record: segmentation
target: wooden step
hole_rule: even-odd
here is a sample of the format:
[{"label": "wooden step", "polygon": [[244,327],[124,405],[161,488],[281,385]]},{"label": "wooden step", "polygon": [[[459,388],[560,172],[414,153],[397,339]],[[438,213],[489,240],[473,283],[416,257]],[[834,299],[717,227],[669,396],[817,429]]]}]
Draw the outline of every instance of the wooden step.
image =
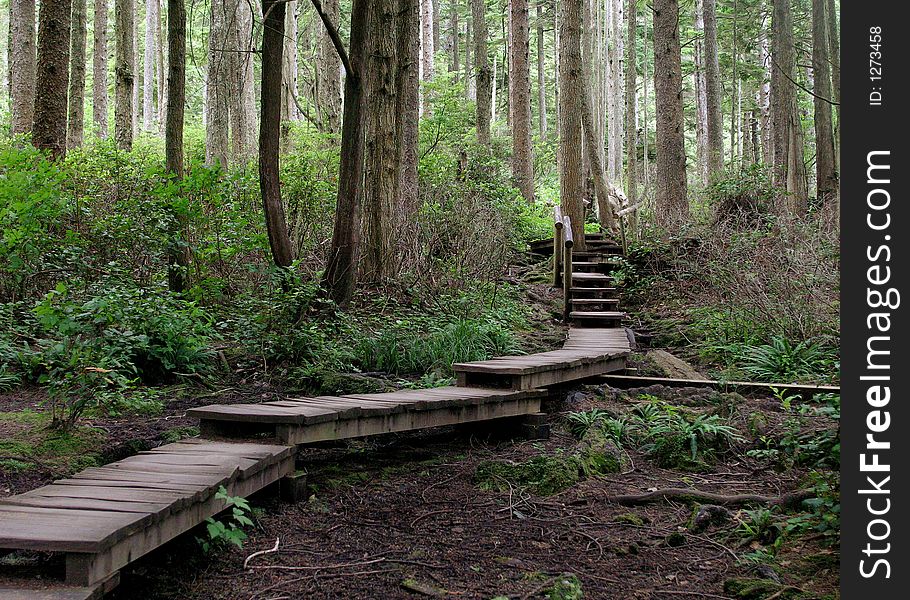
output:
[{"label": "wooden step", "polygon": [[611,305],[615,308],[619,303],[619,299],[615,298],[570,298],[570,302],[573,306],[580,305]]},{"label": "wooden step", "polygon": [[572,311],[569,316],[573,319],[589,319],[612,320],[620,320],[626,316],[625,312],[615,311]]},{"label": "wooden step", "polygon": [[596,294],[600,295],[608,293],[616,293],[616,287],[574,287],[569,288],[570,295],[573,297],[579,294],[587,296],[591,294]]}]

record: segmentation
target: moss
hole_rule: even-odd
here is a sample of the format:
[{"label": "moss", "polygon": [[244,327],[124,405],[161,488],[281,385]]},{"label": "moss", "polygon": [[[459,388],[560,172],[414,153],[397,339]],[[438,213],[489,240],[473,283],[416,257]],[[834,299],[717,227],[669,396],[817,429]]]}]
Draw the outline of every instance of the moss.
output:
[{"label": "moss", "polygon": [[615,521],[621,523],[626,523],[637,526],[641,526],[645,525],[646,521],[645,519],[634,513],[624,513],[619,515],[615,519]]},{"label": "moss", "polygon": [[586,477],[603,474],[620,472],[622,467],[622,453],[619,447],[598,427],[590,427],[582,438],[577,455],[580,469]]},{"label": "moss", "polygon": [[700,460],[693,460],[689,437],[683,433],[664,435],[655,439],[653,446],[649,454],[657,466],[668,469],[677,469],[698,472],[704,470],[707,466],[705,462]]},{"label": "moss", "polygon": [[509,490],[509,485],[524,487],[539,495],[552,495],[570,487],[579,481],[579,469],[577,463],[570,458],[543,456],[538,456],[522,463],[508,463],[500,461],[486,461],[479,464],[475,472],[475,482],[483,489],[501,491]]},{"label": "moss", "polygon": [[167,430],[162,435],[162,440],[166,443],[173,443],[188,438],[197,437],[200,433],[199,427],[191,426],[189,427],[179,427]]},{"label": "moss", "polygon": [[32,464],[14,459],[0,459],[0,471],[5,471],[13,473],[19,473],[27,471],[32,467]]},{"label": "moss", "polygon": [[14,440],[2,440],[0,443],[0,455],[31,456],[34,452],[34,447],[30,444],[26,442]]},{"label": "moss", "polygon": [[679,532],[672,532],[665,540],[666,544],[670,547],[680,547],[686,543],[686,536]]},{"label": "moss", "polygon": [[742,600],[764,600],[772,598],[786,600],[795,600],[801,598],[808,598],[797,588],[778,583],[769,579],[743,578],[732,578],[724,581],[724,591]]},{"label": "moss", "polygon": [[583,599],[584,595],[581,583],[577,576],[573,574],[564,574],[558,578],[550,588],[544,592],[544,596],[550,600],[578,600]]}]

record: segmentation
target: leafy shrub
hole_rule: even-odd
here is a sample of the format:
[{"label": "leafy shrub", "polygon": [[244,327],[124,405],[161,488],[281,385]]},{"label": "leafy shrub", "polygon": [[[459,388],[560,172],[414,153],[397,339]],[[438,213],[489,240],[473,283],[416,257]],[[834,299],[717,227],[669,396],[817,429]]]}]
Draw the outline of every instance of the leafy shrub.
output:
[{"label": "leafy shrub", "polygon": [[224,501],[226,509],[230,509],[230,517],[220,520],[210,517],[205,520],[206,525],[207,539],[197,538],[204,552],[208,552],[214,548],[228,544],[232,544],[241,549],[248,536],[242,528],[252,526],[253,522],[250,517],[252,510],[247,500],[241,497],[230,496],[224,486],[220,486],[215,495],[216,499]]},{"label": "leafy shrub", "polygon": [[730,224],[737,227],[747,227],[752,228],[766,224],[773,213],[774,200],[782,194],[772,186],[769,169],[763,165],[755,164],[738,170],[729,170],[712,179],[705,191],[709,200],[714,207],[715,222]]}]

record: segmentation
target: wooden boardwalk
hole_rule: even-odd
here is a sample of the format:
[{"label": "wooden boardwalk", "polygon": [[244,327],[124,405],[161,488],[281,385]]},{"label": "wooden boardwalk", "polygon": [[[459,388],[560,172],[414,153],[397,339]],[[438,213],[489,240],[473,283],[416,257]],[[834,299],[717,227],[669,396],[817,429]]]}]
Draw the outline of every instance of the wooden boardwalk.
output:
[{"label": "wooden boardwalk", "polygon": [[41,588],[34,585],[0,589],[0,600],[86,600],[100,597],[118,583],[119,569],[221,511],[226,503],[215,495],[222,485],[230,496],[247,496],[293,473],[297,445],[536,414],[549,388],[624,370],[631,346],[626,330],[618,326],[622,318],[608,272],[615,264],[616,243],[593,235],[583,261],[573,262],[570,239],[563,254],[571,266],[570,273],[557,273],[564,282],[567,320],[574,322],[561,349],[532,355],[506,356],[452,366],[458,378],[458,386],[373,394],[289,398],[260,404],[212,405],[187,411],[199,419],[202,438],[173,443],[102,467],[88,469],[68,479],[0,501],[0,549],[25,549],[65,554],[65,584]]}]

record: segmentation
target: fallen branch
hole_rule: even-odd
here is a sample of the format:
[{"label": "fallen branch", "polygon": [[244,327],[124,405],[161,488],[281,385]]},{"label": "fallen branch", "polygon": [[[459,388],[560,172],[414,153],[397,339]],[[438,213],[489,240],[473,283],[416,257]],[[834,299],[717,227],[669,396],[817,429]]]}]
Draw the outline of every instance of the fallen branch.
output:
[{"label": "fallen branch", "polygon": [[802,501],[816,496],[816,492],[812,490],[800,490],[777,497],[754,494],[745,494],[727,495],[688,488],[667,488],[641,494],[631,494],[606,497],[606,501],[624,505],[634,505],[643,504],[662,499],[674,500],[707,502],[722,505],[763,504],[785,507],[794,507],[799,505]]},{"label": "fallen branch", "polygon": [[243,564],[244,569],[248,568],[248,565],[251,560],[258,556],[273,553],[279,550],[280,538],[276,537],[275,545],[270,549],[263,550],[250,554],[245,560]]}]

